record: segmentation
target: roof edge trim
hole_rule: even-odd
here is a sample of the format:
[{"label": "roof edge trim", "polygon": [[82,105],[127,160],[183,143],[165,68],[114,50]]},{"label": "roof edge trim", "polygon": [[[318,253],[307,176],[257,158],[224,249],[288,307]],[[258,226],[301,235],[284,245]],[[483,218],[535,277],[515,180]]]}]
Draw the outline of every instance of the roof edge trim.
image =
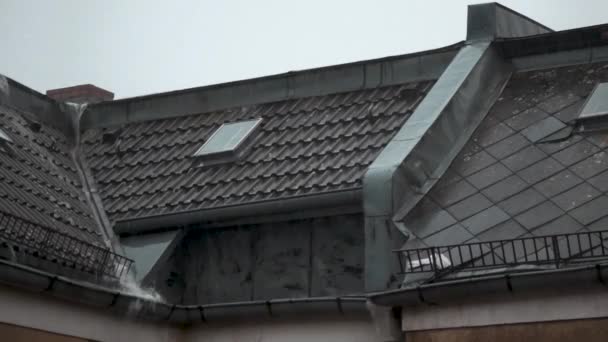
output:
[{"label": "roof edge trim", "polygon": [[303,97],[318,96],[342,92],[366,89],[410,82],[437,79],[443,72],[463,43],[458,43],[447,47],[423,52],[332,66],[207,86],[95,104],[90,105],[81,118],[81,130],[120,125],[127,123],[170,118],[208,112],[230,108],[280,101]]},{"label": "roof edge trim", "polygon": [[74,120],[68,111],[64,108],[64,104],[58,102],[41,93],[18,82],[10,78],[0,74],[0,104],[6,105],[20,111],[28,117],[33,120],[39,121],[47,125],[51,126],[65,134],[68,138],[73,139],[76,128],[74,124]]},{"label": "roof edge trim", "polygon": [[467,24],[467,41],[492,40],[499,37],[507,38],[516,37],[521,37],[540,34],[544,33],[553,32],[553,30],[542,24],[520,13],[500,4],[494,3],[477,4],[468,6]]},{"label": "roof edge trim", "polygon": [[212,222],[228,219],[232,220],[250,216],[261,216],[271,214],[285,213],[296,210],[301,211],[319,208],[330,208],[354,204],[361,205],[362,189],[353,189],[317,194],[300,196],[284,199],[270,200],[238,205],[234,205],[209,209],[204,209],[165,215],[158,215],[115,222],[114,231],[118,234],[136,234],[174,227],[180,227],[195,224],[205,225],[205,222]]},{"label": "roof edge trim", "polygon": [[440,304],[445,301],[463,297],[473,292],[477,295],[516,291],[541,289],[549,287],[554,288],[568,288],[575,284],[585,281],[598,282],[603,288],[602,279],[608,279],[608,263],[601,263],[575,267],[550,270],[533,271],[499,275],[494,275],[471,279],[464,279],[426,284],[415,287],[372,293],[367,295],[373,303],[380,306],[400,306],[405,307],[419,305],[425,302]]}]

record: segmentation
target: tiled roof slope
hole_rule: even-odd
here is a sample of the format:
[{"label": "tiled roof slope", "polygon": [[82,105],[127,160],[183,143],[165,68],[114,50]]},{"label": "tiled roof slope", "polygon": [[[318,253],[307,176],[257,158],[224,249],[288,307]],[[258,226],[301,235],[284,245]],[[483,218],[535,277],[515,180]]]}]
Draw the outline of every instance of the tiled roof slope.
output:
[{"label": "tiled roof slope", "polygon": [[567,233],[608,228],[608,132],[585,135],[572,131],[572,120],[577,117],[579,110],[596,83],[608,81],[608,64],[602,63],[515,73],[499,99],[445,174],[429,193],[406,217],[406,224],[416,237],[408,242],[407,248],[459,244],[465,242],[488,241],[530,236]]},{"label": "tiled roof slope", "polygon": [[66,234],[82,241],[104,246],[102,237],[93,218],[82,190],[78,173],[70,154],[68,143],[64,135],[53,128],[36,122],[33,116],[6,106],[0,106],[0,128],[10,136],[12,143],[7,144],[6,150],[0,152],[0,215],[7,216],[26,221],[36,226],[43,227]]},{"label": "tiled roof slope", "polygon": [[[86,131],[83,135],[84,150],[100,191],[108,215],[115,222],[122,220],[256,202],[361,188],[363,175],[368,166],[402,125],[433,83],[426,81],[329,95],[303,98],[236,108],[214,112],[129,124],[119,129],[118,138],[111,143],[103,143],[103,136],[109,129],[95,129]],[[255,132],[245,157],[236,162],[204,167],[193,167],[193,154],[222,123],[258,118],[264,118],[259,129]]]}]

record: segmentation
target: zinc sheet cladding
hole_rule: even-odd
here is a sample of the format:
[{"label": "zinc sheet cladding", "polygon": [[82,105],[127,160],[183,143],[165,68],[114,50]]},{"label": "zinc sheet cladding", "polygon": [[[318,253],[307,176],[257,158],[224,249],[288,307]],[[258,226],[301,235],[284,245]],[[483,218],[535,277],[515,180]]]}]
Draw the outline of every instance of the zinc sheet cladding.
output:
[{"label": "zinc sheet cladding", "polygon": [[580,133],[573,127],[583,104],[597,83],[608,81],[608,63],[598,63],[517,73],[511,79],[499,99],[445,174],[429,193],[406,217],[405,223],[415,235],[404,248],[414,248],[557,234],[608,229],[608,133],[601,131],[590,133]]},{"label": "zinc sheet cladding", "polygon": [[0,212],[66,234],[83,241],[104,246],[102,237],[93,218],[81,188],[80,179],[75,166],[70,156],[68,144],[65,137],[58,131],[45,125],[40,125],[26,119],[26,114],[5,106],[0,106],[0,127],[13,141],[5,144],[5,150],[0,150]]},{"label": "zinc sheet cladding", "polygon": [[[82,141],[88,162],[96,180],[108,215],[115,222],[130,219],[263,201],[361,188],[363,175],[369,165],[407,119],[432,85],[432,81],[426,81],[329,95],[303,98],[160,120],[132,123],[116,129],[94,129],[84,132]],[[204,167],[196,167],[194,154],[221,124],[261,118],[262,122],[252,135],[243,157],[239,161]],[[104,143],[104,134],[113,133],[117,139]]]}]

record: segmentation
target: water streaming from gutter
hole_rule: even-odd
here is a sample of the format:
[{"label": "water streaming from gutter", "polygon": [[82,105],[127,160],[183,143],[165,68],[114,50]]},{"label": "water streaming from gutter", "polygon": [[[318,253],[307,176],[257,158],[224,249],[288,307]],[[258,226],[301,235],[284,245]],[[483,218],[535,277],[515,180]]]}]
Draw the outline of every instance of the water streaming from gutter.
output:
[{"label": "water streaming from gutter", "polygon": [[[95,220],[100,228],[106,245],[114,252],[123,255],[122,247],[116,237],[103,209],[94,196],[98,196],[95,187],[95,180],[90,175],[86,169],[81,158],[80,143],[80,128],[79,124],[82,113],[86,110],[87,104],[66,103],[65,109],[68,113],[72,122],[74,141],[74,146],[72,150],[72,157],[82,179],[83,191],[86,196],[93,213]],[[165,302],[161,295],[153,289],[140,286],[136,280],[132,269],[120,279],[120,288],[124,293],[142,299],[134,301],[129,308],[130,314],[136,314],[141,308],[144,301],[150,301],[156,303],[163,303]],[[122,269],[126,265],[122,264],[115,267],[117,274],[123,274]]]}]

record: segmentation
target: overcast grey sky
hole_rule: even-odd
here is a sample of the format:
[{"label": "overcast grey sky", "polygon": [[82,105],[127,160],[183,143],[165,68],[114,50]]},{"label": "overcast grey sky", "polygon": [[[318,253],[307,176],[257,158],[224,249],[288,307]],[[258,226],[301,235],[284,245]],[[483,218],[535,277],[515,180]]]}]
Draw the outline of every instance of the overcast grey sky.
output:
[{"label": "overcast grey sky", "polygon": [[[100,0],[96,1],[72,0],[43,1],[39,0],[0,0],[0,72],[39,91],[84,83],[92,83],[114,92],[120,98],[205,85],[291,71],[430,49],[452,44],[465,38],[467,4],[487,1],[445,0],[396,1],[386,0],[229,1],[225,0],[203,1]],[[557,30],[608,23],[608,0],[506,0],[501,3]]]}]

